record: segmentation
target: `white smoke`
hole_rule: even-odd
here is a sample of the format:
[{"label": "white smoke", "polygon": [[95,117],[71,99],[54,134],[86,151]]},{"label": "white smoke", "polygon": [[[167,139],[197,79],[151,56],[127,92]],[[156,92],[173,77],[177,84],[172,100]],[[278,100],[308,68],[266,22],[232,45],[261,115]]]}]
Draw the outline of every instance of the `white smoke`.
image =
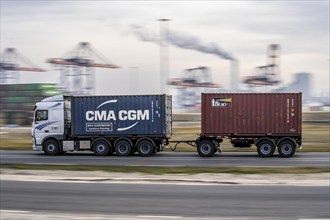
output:
[{"label": "white smoke", "polygon": [[158,38],[157,34],[154,33],[150,31],[148,31],[144,28],[138,25],[130,25],[131,31],[137,36],[139,40],[143,41],[152,42],[156,43],[159,42],[159,38]]},{"label": "white smoke", "polygon": [[[224,59],[231,60],[235,60],[235,59],[232,55],[225,51],[214,43],[210,43],[206,44],[196,37],[192,36],[172,30],[171,30],[169,34],[169,43],[180,48],[187,49],[195,50],[204,53],[213,54],[218,56]],[[152,42],[155,43],[159,43],[159,39],[158,35],[138,25],[131,25],[130,27],[133,34],[134,34],[142,41]]]}]

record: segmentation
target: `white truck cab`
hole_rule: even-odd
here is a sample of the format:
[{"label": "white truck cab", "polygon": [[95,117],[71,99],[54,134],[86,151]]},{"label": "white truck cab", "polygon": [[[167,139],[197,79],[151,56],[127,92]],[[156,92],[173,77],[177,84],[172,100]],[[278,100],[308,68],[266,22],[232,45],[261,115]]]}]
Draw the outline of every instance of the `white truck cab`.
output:
[{"label": "white truck cab", "polygon": [[[63,140],[64,134],[64,98],[62,94],[58,96],[50,97],[45,99],[40,102],[36,103],[34,110],[34,116],[32,126],[32,134],[33,150],[41,151],[45,151],[45,153],[50,154],[55,154],[59,153],[59,147],[51,143],[53,139],[53,141],[59,140]],[[49,144],[45,144],[48,140]]]}]

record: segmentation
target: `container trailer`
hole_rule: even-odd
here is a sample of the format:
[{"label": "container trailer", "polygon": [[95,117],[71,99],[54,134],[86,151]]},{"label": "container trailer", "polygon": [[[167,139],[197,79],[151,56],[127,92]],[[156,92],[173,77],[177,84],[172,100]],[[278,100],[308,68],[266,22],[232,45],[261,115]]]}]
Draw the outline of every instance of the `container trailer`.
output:
[{"label": "container trailer", "polygon": [[149,156],[158,151],[161,151],[165,145],[167,145],[172,133],[172,103],[171,96],[163,95],[107,96],[66,96],[61,95],[47,98],[36,104],[34,111],[34,117],[32,128],[33,150],[43,150],[47,155],[55,155],[69,151],[81,151],[88,150],[93,151],[95,155],[104,156],[116,152],[117,155],[124,156],[130,155],[137,151],[142,156]]},{"label": "container trailer", "polygon": [[221,151],[220,145],[224,139],[229,139],[233,147],[243,148],[255,145],[259,156],[264,157],[269,157],[273,155],[277,146],[280,157],[289,157],[293,156],[297,148],[301,147],[302,129],[302,93],[209,93],[202,94],[201,117],[201,132],[200,136],[196,141],[198,154],[203,157],[211,156],[217,151]]}]

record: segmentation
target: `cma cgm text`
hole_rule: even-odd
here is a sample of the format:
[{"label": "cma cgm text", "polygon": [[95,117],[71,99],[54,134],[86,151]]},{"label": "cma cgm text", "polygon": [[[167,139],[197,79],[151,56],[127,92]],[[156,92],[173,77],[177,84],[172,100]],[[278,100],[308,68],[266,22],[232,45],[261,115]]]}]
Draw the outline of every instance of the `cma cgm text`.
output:
[{"label": "cma cgm text", "polygon": [[120,120],[149,120],[149,110],[122,110],[118,111],[118,113],[116,116],[116,112],[112,110],[108,111],[104,111],[106,110],[102,111],[87,111],[86,114],[86,120],[89,121],[104,121],[117,120],[117,118]]}]

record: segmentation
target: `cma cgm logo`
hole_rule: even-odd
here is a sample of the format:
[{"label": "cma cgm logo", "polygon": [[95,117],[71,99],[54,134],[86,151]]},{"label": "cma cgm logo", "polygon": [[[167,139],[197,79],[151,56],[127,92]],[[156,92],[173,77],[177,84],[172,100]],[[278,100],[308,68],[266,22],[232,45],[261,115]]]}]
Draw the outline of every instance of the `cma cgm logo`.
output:
[{"label": "cma cgm logo", "polygon": [[117,116],[116,117],[115,111],[111,110],[107,111],[103,110],[104,111],[99,111],[95,110],[97,111],[87,111],[86,114],[86,120],[89,121],[101,121],[120,120],[133,120],[131,121],[140,120],[149,120],[149,110],[121,110],[119,111]]},{"label": "cma cgm logo", "polygon": [[[121,110],[117,111],[111,110],[96,110],[92,111],[86,111],[86,120],[89,121],[101,122],[114,120],[113,121],[119,120],[124,121],[138,121],[128,127],[122,128],[118,128],[118,131],[122,131],[130,129],[135,126],[138,122],[139,121],[144,120],[149,120],[150,117],[149,110]],[[96,109],[98,109],[106,104],[117,103],[117,100],[109,100],[100,104]]]}]

